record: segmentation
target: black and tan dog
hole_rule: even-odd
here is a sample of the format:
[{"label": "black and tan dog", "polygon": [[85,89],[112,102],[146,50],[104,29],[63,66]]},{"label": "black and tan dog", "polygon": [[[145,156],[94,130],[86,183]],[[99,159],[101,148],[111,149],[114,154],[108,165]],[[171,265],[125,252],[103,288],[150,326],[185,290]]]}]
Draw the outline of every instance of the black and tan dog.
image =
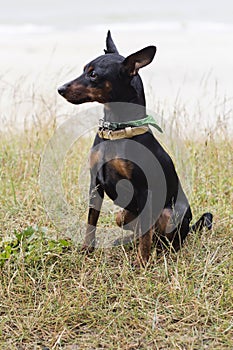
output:
[{"label": "black and tan dog", "polygon": [[[212,225],[212,214],[206,212],[194,225],[190,227],[192,215],[188,201],[183,191],[174,166],[170,157],[153,135],[148,125],[153,124],[146,114],[145,107],[145,96],[142,82],[138,73],[139,69],[151,63],[156,53],[156,46],[149,46],[125,58],[119,54],[109,32],[108,31],[105,54],[98,57],[86,65],[81,76],[59,87],[58,92],[68,101],[74,104],[79,104],[96,101],[105,105],[102,123],[95,139],[90,158],[91,170],[90,203],[86,236],[83,248],[89,250],[95,249],[95,232],[103,198],[105,193],[117,204],[124,209],[117,214],[117,224],[127,229],[137,230],[139,243],[136,265],[145,265],[149,260],[153,238],[155,238],[157,248],[169,246],[178,251],[187,235],[192,230],[199,230],[206,226],[209,230]],[[134,192],[128,188],[123,180],[130,181]],[[151,154],[156,160],[152,166]]]}]

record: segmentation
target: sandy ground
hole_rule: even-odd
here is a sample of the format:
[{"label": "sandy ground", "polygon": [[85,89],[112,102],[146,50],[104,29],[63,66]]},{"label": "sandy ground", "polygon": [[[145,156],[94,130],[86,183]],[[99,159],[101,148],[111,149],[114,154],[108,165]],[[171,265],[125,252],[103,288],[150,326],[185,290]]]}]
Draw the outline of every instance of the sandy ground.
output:
[{"label": "sandy ground", "polygon": [[[181,28],[176,28],[172,31],[167,29],[155,30],[116,30],[112,28],[112,34],[121,54],[127,55],[150,44],[157,45],[156,58],[150,66],[144,68],[141,72],[148,101],[147,105],[151,109],[157,108],[158,104],[162,105],[166,113],[175,108],[185,106],[186,112],[190,119],[194,116],[207,126],[213,125],[221,113],[227,118],[232,120],[231,108],[233,95],[232,86],[233,48],[232,43],[233,31],[219,30],[204,31]],[[11,120],[11,109],[14,104],[14,94],[12,95],[12,89],[23,90],[21,101],[30,99],[32,85],[36,95],[40,94],[50,98],[56,97],[56,90],[57,86],[72,79],[81,73],[84,65],[93,58],[103,53],[107,28],[100,28],[94,31],[85,29],[73,32],[53,32],[45,34],[17,34],[0,37],[1,55],[0,75],[1,79],[0,85],[1,97],[1,117],[4,116],[4,121]],[[70,113],[73,107],[64,103],[62,113]],[[11,88],[11,92],[7,91],[9,86]],[[20,114],[17,119],[23,118]]]}]

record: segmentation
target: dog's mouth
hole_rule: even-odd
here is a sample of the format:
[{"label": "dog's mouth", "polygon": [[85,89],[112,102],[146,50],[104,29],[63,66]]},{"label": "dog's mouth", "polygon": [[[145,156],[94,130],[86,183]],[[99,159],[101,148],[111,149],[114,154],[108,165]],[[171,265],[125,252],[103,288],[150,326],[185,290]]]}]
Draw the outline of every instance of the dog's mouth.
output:
[{"label": "dog's mouth", "polygon": [[82,104],[88,102],[94,102],[87,96],[82,98],[78,98],[70,96],[63,96],[67,101],[68,102],[72,104],[77,105]]},{"label": "dog's mouth", "polygon": [[87,88],[86,88],[82,86],[75,86],[67,84],[64,85],[58,88],[58,93],[63,97],[69,102],[73,104],[81,104],[87,102],[92,102],[92,98],[91,97],[87,92]]}]

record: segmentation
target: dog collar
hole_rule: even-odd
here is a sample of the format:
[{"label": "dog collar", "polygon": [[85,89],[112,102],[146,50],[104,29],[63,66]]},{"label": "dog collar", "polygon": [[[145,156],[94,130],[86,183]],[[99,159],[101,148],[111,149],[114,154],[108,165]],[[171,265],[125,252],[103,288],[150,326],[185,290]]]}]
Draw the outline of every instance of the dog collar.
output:
[{"label": "dog collar", "polygon": [[151,115],[147,115],[146,117],[138,120],[123,122],[108,122],[103,120],[105,119],[100,119],[99,122],[99,126],[100,130],[103,129],[107,129],[113,131],[127,128],[128,127],[139,127],[147,125],[151,125],[155,127],[158,131],[162,133],[163,132],[162,130],[155,120]]},{"label": "dog collar", "polygon": [[131,138],[138,135],[141,135],[149,131],[150,130],[148,126],[140,126],[138,127],[126,127],[123,129],[114,130],[102,129],[98,131],[98,133],[99,137],[103,139],[114,140],[129,138]]}]

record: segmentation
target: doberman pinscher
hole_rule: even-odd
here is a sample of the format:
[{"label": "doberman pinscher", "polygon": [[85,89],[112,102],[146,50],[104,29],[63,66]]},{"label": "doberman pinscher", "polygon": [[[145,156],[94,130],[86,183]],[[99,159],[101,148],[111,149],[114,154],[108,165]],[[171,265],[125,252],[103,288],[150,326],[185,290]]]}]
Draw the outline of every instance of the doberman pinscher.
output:
[{"label": "doberman pinscher", "polygon": [[[212,224],[212,213],[204,213],[195,224],[190,227],[192,215],[188,201],[183,191],[173,163],[170,157],[153,135],[148,125],[153,123],[149,120],[145,110],[145,97],[142,81],[138,73],[139,69],[151,63],[156,53],[156,46],[149,46],[126,57],[120,55],[112,39],[110,31],[108,30],[105,54],[98,57],[86,65],[82,75],[58,88],[58,92],[69,102],[77,105],[87,102],[98,102],[104,104],[104,116],[92,148],[90,158],[91,175],[90,194],[90,202],[87,229],[83,249],[93,250],[95,246],[95,233],[103,198],[105,193],[117,204],[123,208],[117,215],[116,221],[118,225],[126,229],[134,230],[139,241],[137,260],[135,264],[145,266],[149,259],[154,239],[158,250],[165,246],[177,251],[190,231],[201,230],[204,226],[211,230]],[[126,185],[128,180],[131,184],[131,190]]]}]

